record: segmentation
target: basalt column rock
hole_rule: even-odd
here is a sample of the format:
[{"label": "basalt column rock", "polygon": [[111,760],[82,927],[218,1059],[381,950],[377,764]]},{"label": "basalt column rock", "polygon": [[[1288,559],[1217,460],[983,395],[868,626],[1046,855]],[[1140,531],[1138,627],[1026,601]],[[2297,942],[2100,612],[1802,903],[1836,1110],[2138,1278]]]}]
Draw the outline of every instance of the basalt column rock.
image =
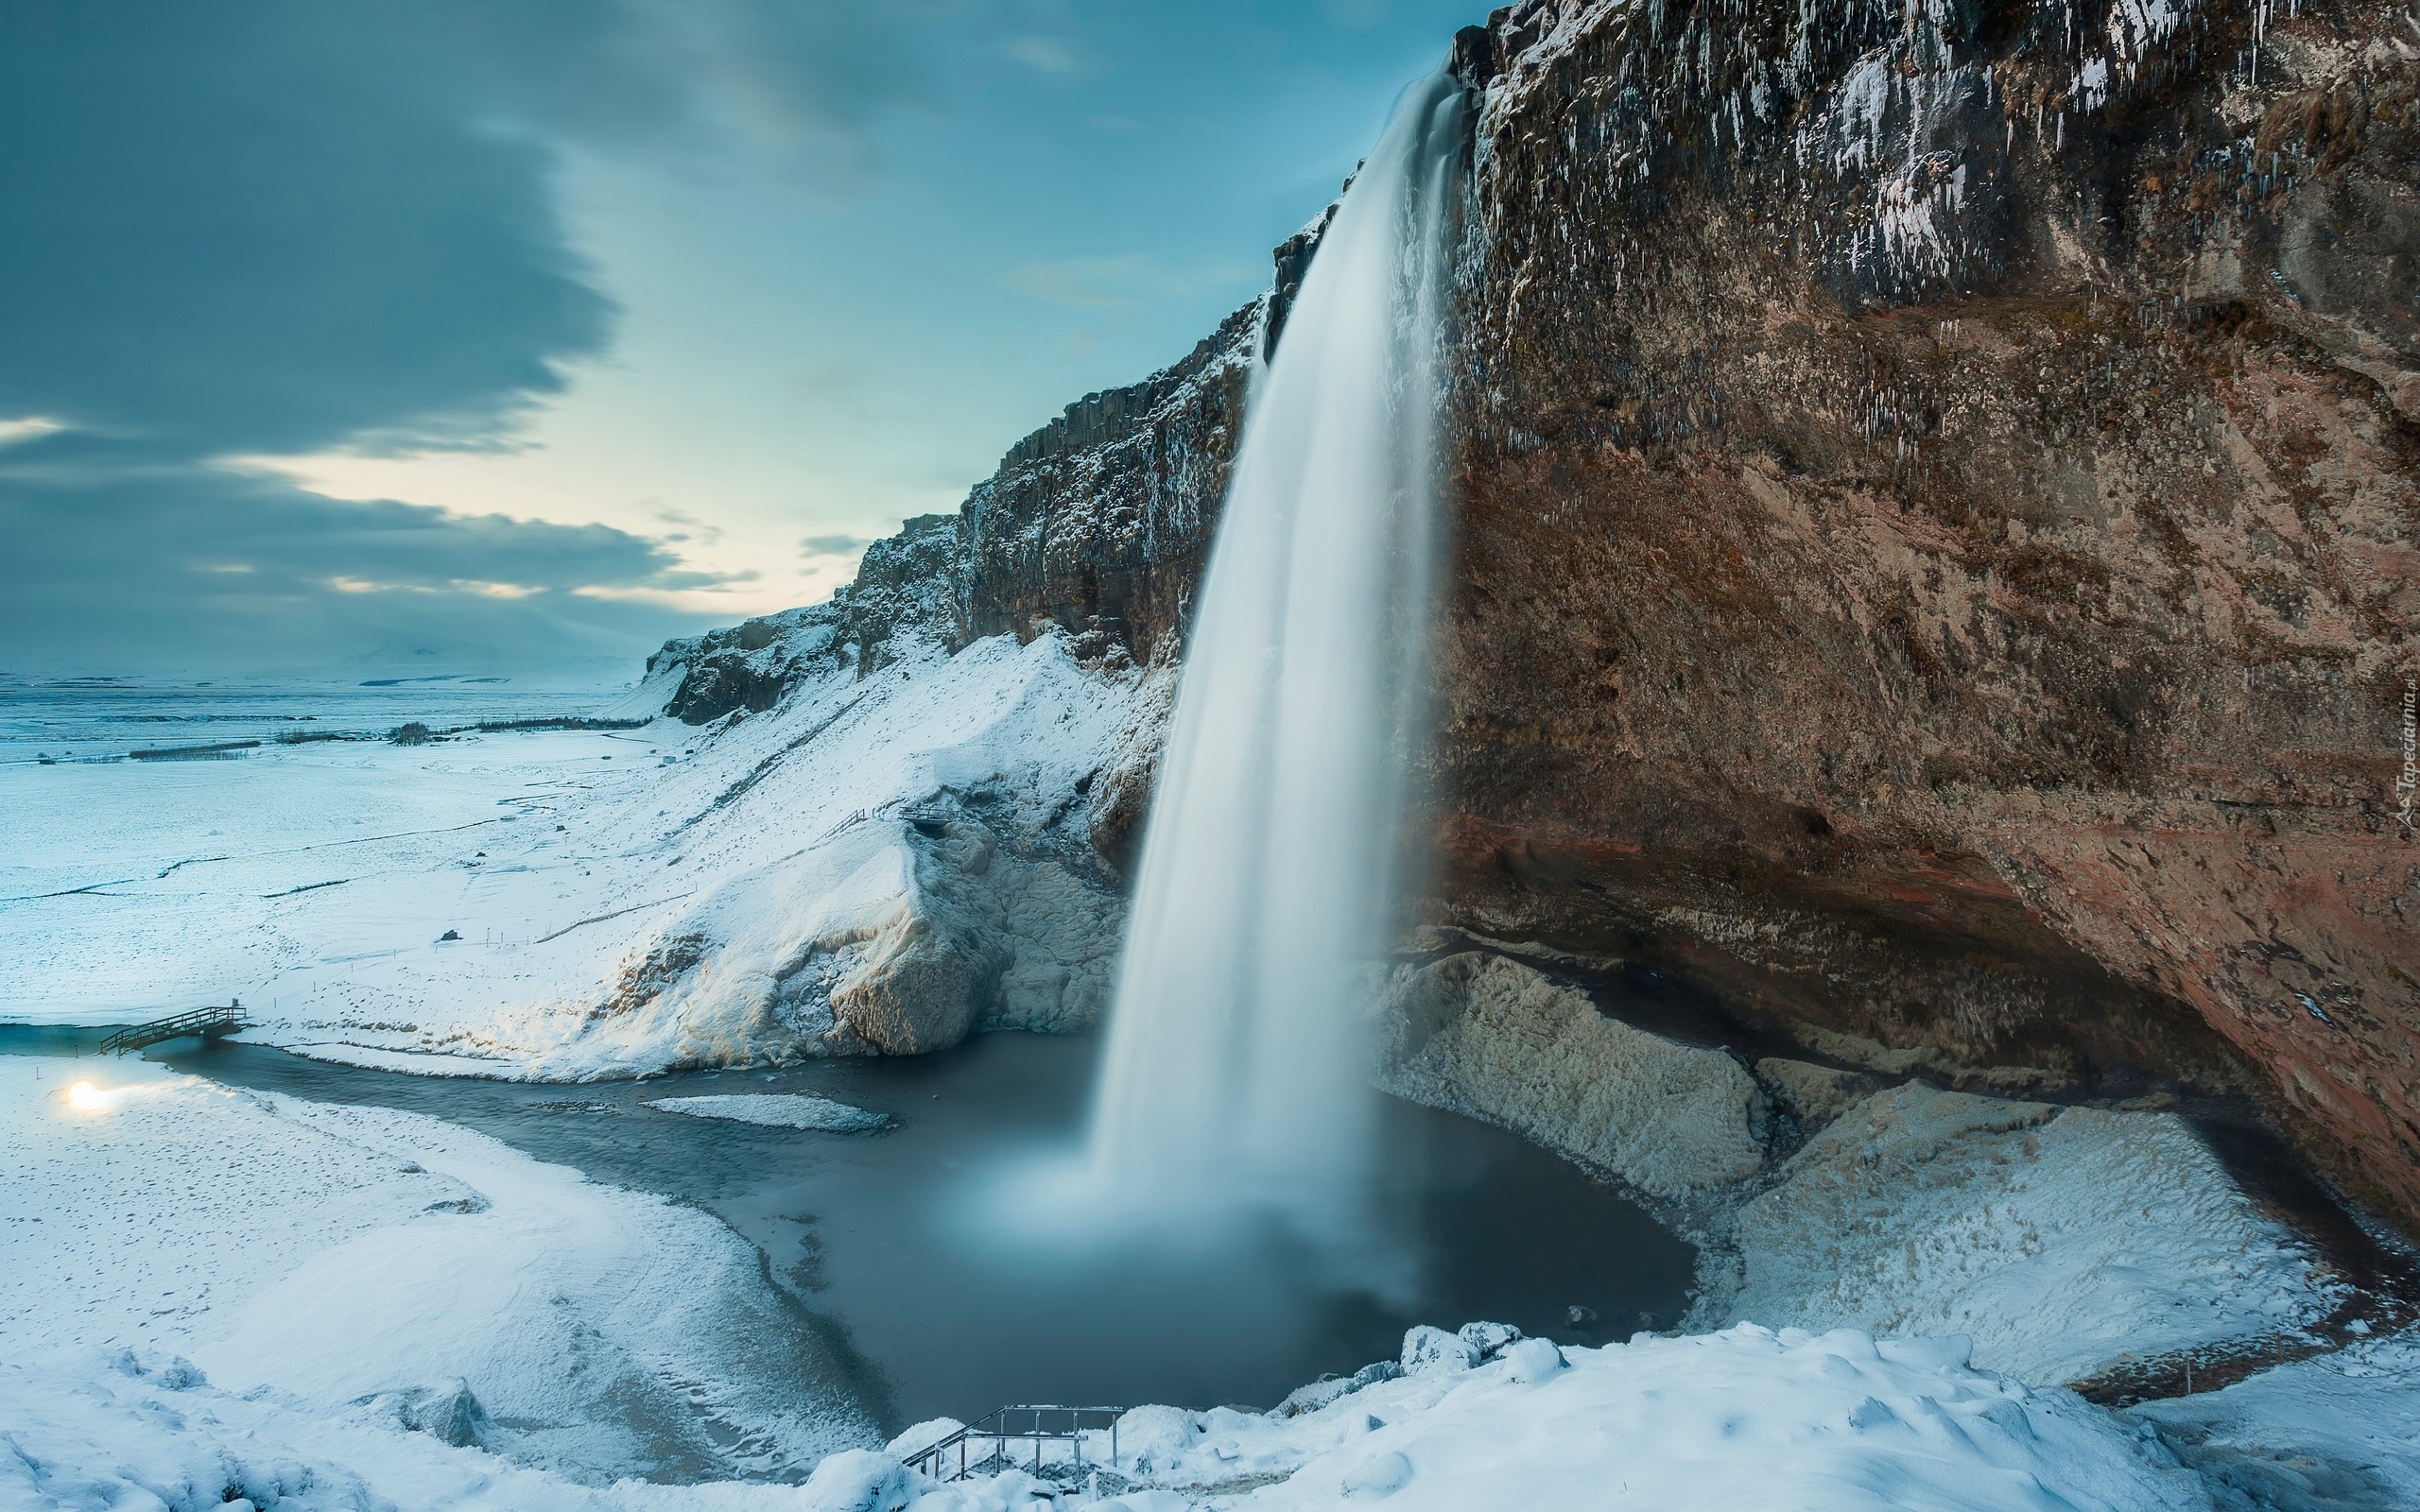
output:
[{"label": "basalt column rock", "polygon": [[1012,449],[994,476],[976,487],[959,517],[955,564],[956,634],[960,641],[1011,631],[1026,636],[1037,616],[1114,641],[1137,662],[1175,650],[1195,585],[1204,568],[1241,423],[1261,310],[1257,301],[1233,315],[1181,362],[1136,386],[1088,396]]},{"label": "basalt column rock", "polygon": [[2418,37],[2392,6],[2304,7],[1847,3],[1791,8],[1530,1],[1456,47],[1467,77],[1483,84],[1456,417],[1461,563],[1441,652],[1441,917],[1475,930],[1662,963],[1832,1060],[2013,1091],[2116,1091],[2172,1081],[2257,1093],[2344,1182],[2413,1218],[2420,1211],[2420,856],[2396,810],[2403,693],[2420,675],[2420,420]]}]

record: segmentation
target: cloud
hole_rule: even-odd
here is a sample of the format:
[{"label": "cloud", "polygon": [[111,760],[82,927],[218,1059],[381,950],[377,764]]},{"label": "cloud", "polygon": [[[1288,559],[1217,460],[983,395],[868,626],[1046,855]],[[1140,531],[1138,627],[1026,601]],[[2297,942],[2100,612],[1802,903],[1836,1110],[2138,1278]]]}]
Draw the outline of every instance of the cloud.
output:
[{"label": "cloud", "polygon": [[0,459],[0,534],[9,541],[9,592],[0,595],[0,641],[9,662],[131,669],[164,666],[254,667],[325,662],[406,638],[479,644],[504,662],[538,662],[576,654],[631,654],[696,622],[649,603],[590,601],[594,588],[660,594],[714,588],[727,579],[689,570],[666,545],[603,525],[564,525],[454,514],[419,505],[333,502],[277,478],[202,468],[79,467],[68,478],[42,474],[39,454],[49,441]]},{"label": "cloud", "polygon": [[701,544],[713,545],[721,541],[725,534],[721,527],[677,508],[666,507],[657,510],[652,517],[657,521],[679,528],[662,538],[665,541],[681,542],[695,541]]},{"label": "cloud", "polygon": [[844,557],[861,550],[872,543],[870,539],[842,534],[808,536],[801,541],[802,556],[809,559]]},{"label": "cloud", "polygon": [[1054,78],[1070,78],[1085,71],[1087,65],[1072,42],[1063,38],[1042,34],[1028,34],[1010,38],[1002,48],[1008,56],[1040,75]]},{"label": "cloud", "polygon": [[64,427],[56,421],[38,417],[9,421],[0,421],[0,449],[57,433]]},{"label": "cloud", "polygon": [[853,0],[392,0],[393,26],[429,48],[463,61],[497,114],[517,125],[617,151],[725,151],[736,142],[758,149],[760,166],[825,192],[853,190],[877,165],[868,123],[884,110],[935,99],[897,26],[907,6],[867,6]]},{"label": "cloud", "polygon": [[0,54],[0,200],[11,205],[11,231],[0,251],[0,414],[35,415],[186,455],[309,450],[369,428],[406,427],[439,440],[496,429],[533,399],[561,387],[561,364],[603,348],[614,312],[567,244],[547,186],[549,161],[537,146],[480,130],[458,80],[382,54],[338,7],[270,4],[97,9],[43,38],[13,37]]},{"label": "cloud", "polygon": [[554,189],[564,146],[684,151],[733,136],[833,180],[865,170],[869,120],[920,87],[880,9],[826,0],[187,0],[171,6],[58,6],[40,28],[0,9],[0,201],[10,208],[0,275],[0,657],[93,658],[119,664],[288,663],[382,640],[490,635],[532,656],[610,644],[625,652],[696,624],[661,602],[732,580],[688,571],[669,543],[605,527],[541,524],[400,505],[340,503],[220,465],[226,457],[515,445],[518,421],[611,345],[617,312],[569,237]]}]

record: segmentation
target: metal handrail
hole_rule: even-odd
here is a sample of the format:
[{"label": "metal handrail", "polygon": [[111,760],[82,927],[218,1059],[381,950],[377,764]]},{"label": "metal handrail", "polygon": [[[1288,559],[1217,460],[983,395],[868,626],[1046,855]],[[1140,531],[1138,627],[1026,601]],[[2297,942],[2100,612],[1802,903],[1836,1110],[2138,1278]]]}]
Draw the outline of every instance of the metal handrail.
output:
[{"label": "metal handrail", "polygon": [[[1128,1409],[1109,1406],[1079,1407],[1028,1404],[1001,1407],[902,1461],[907,1467],[946,1483],[967,1477],[987,1463],[1006,1459],[1010,1442],[1031,1439],[1034,1449],[1033,1469],[1038,1475],[1044,1468],[1043,1447],[1046,1441],[1072,1440],[1074,1468],[1080,1476],[1083,1470],[1082,1434],[1106,1428],[1110,1437],[1110,1461],[1116,1461],[1116,1422]],[[993,1440],[992,1453],[970,1461],[968,1444],[980,1439]],[[949,1466],[947,1451],[957,1450],[957,1465]]]},{"label": "metal handrail", "polygon": [[216,1035],[231,1034],[250,1025],[240,1011],[240,999],[233,999],[228,1005],[199,1008],[145,1023],[124,1027],[104,1038],[98,1046],[100,1053],[109,1054],[140,1049],[168,1040],[198,1034],[206,1039]]}]

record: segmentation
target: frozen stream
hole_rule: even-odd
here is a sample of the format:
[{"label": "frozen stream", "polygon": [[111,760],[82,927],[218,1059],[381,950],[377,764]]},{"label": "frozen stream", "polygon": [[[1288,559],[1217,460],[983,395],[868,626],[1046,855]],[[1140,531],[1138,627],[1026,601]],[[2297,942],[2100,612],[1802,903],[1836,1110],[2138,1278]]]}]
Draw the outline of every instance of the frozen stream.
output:
[{"label": "frozen stream", "polygon": [[[1007,1401],[1270,1405],[1300,1383],[1391,1356],[1409,1324],[1493,1317],[1571,1342],[1598,1342],[1676,1321],[1691,1274],[1692,1252],[1634,1207],[1513,1136],[1458,1117],[1389,1101],[1382,1117],[1381,1208],[1417,1276],[1393,1297],[1334,1277],[1276,1232],[1213,1254],[1105,1253],[1042,1265],[992,1231],[976,1198],[1022,1158],[1073,1148],[1081,1139],[1098,1046],[1092,1038],[991,1034],[942,1054],[569,1086],[418,1077],[310,1061],[259,1046],[170,1044],[158,1058],[225,1083],[333,1103],[389,1106],[447,1119],[608,1182],[688,1201],[717,1215],[765,1252],[772,1277],[804,1304],[798,1349],[823,1366],[807,1376],[856,1382],[866,1411],[892,1428],[938,1415],[970,1418]],[[838,1135],[666,1114],[641,1105],[666,1096],[741,1092],[809,1092],[893,1115],[898,1125],[878,1134]],[[99,1033],[0,1027],[0,1051],[60,1055]],[[1572,1306],[1599,1319],[1575,1329],[1565,1322]]]}]

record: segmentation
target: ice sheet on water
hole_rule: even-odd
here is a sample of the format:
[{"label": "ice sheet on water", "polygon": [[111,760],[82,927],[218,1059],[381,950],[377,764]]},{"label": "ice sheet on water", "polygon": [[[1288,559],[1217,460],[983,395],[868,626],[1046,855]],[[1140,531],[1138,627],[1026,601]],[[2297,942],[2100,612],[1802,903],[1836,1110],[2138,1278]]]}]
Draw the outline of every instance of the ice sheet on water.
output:
[{"label": "ice sheet on water", "polygon": [[646,1102],[644,1106],[666,1112],[764,1125],[838,1132],[862,1132],[887,1127],[893,1122],[890,1115],[811,1095],[765,1093],[707,1095],[657,1099]]}]

